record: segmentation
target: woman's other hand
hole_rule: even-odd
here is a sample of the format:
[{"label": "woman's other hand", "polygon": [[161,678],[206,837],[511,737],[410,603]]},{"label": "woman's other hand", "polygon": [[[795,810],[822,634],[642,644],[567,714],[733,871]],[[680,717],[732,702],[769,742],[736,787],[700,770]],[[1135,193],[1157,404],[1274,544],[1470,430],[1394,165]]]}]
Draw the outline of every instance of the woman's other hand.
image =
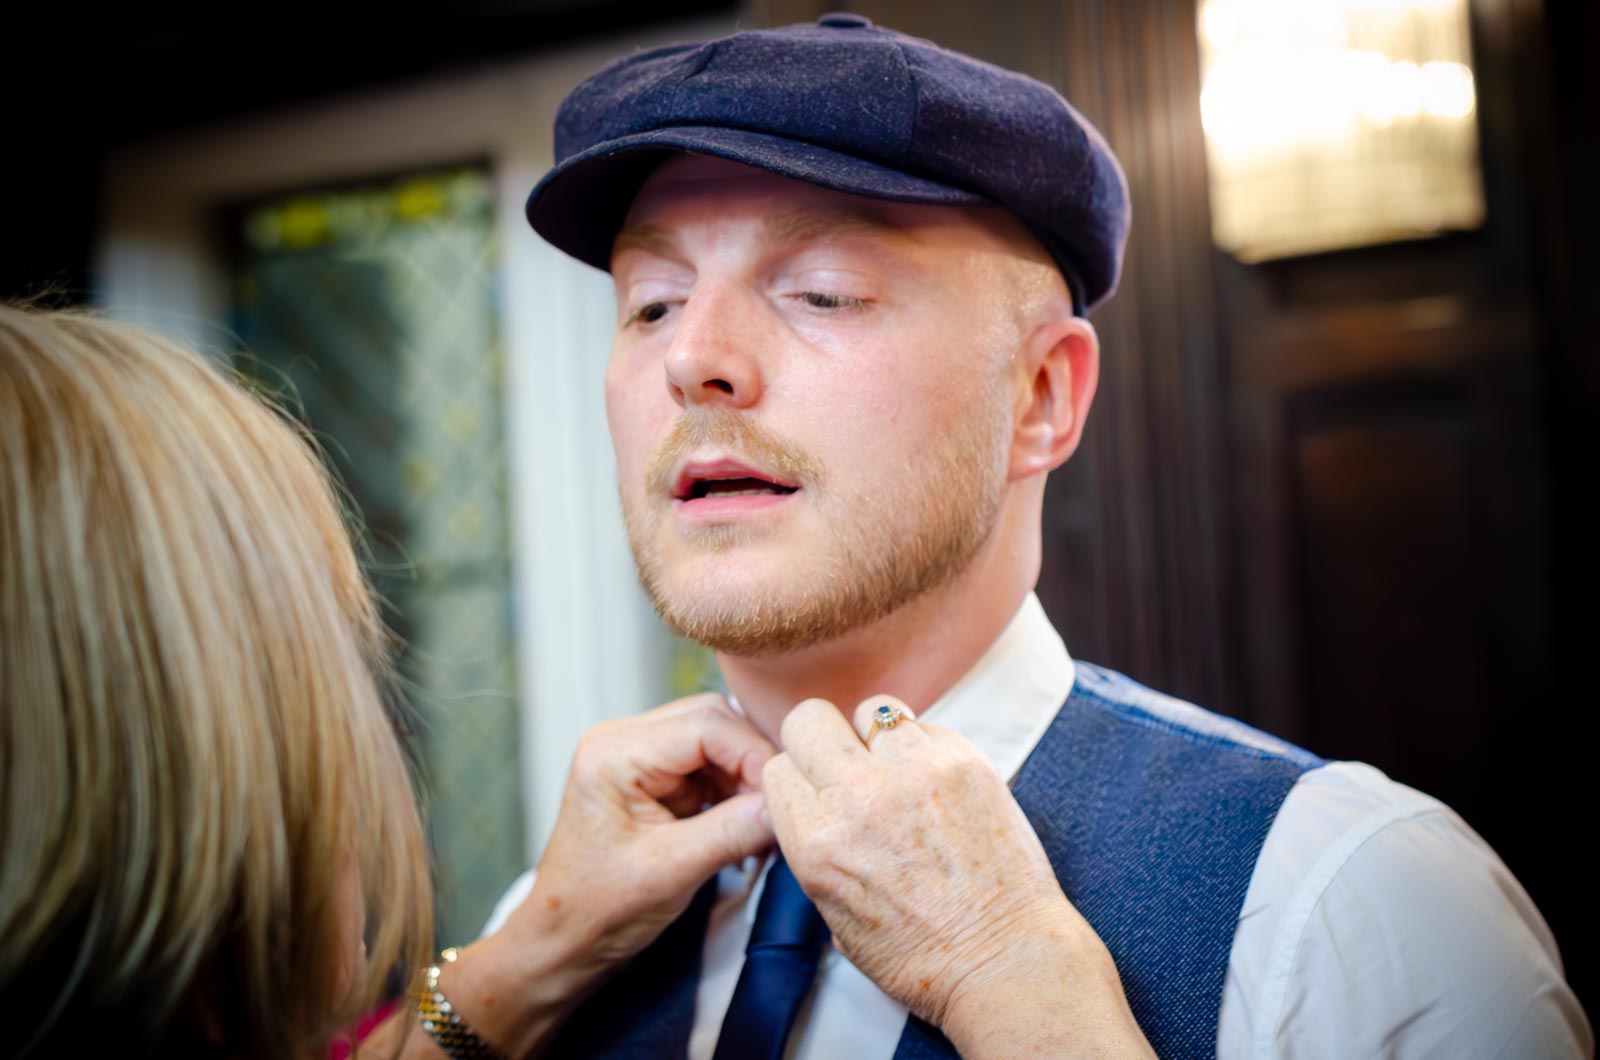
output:
[{"label": "woman's other hand", "polygon": [[[539,866],[533,890],[498,931],[466,948],[441,976],[440,989],[482,1039],[514,1058],[535,1053],[548,1044],[569,1014],[607,975],[650,943],[686,908],[698,887],[722,866],[769,850],[774,836],[759,787],[765,763],[777,753],[774,747],[718,693],[704,693],[681,699],[643,714],[596,725],[579,742],[554,830]],[[404,1057],[441,1055],[426,1034],[406,1038]],[[372,1041],[381,1049],[396,1042],[398,1016]]]}]

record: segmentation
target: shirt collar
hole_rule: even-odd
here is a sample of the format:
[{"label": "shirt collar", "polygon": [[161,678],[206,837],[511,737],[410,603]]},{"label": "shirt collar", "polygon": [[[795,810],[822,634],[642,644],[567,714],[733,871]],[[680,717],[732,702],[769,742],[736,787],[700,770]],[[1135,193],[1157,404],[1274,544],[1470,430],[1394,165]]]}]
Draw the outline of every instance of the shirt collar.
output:
[{"label": "shirt collar", "polygon": [[[1075,664],[1035,594],[1030,592],[1003,632],[965,675],[918,718],[932,721],[963,736],[980,750],[1008,784],[1013,781],[1070,693],[1075,680]],[[733,894],[750,897],[740,905],[745,922],[753,922],[770,855],[765,858],[749,857],[724,869],[718,878],[719,891],[725,898]],[[743,714],[735,696],[728,699],[735,710]]]},{"label": "shirt collar", "polygon": [[1067,698],[1075,680],[1075,665],[1035,594],[1030,592],[1003,632],[976,663],[955,685],[919,716],[921,720],[932,721],[963,736],[979,749],[1007,782],[1013,780]]},{"label": "shirt collar", "polygon": [[[1014,779],[1066,699],[1075,683],[1075,665],[1058,633],[1052,625],[1035,593],[1030,592],[1004,630],[973,667],[918,718],[932,721],[963,736],[979,749],[1008,783]],[[730,706],[742,716],[743,710],[736,697],[729,695]]]}]

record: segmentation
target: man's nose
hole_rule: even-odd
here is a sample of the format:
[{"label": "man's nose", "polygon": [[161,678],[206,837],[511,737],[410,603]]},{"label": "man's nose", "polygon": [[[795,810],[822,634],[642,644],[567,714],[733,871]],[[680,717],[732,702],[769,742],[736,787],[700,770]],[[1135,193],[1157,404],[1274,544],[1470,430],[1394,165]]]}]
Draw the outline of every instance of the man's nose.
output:
[{"label": "man's nose", "polygon": [[666,384],[674,400],[682,407],[716,405],[743,409],[758,402],[764,385],[759,353],[767,337],[763,332],[760,309],[751,299],[729,290],[704,289],[695,291],[684,303],[665,361]]}]

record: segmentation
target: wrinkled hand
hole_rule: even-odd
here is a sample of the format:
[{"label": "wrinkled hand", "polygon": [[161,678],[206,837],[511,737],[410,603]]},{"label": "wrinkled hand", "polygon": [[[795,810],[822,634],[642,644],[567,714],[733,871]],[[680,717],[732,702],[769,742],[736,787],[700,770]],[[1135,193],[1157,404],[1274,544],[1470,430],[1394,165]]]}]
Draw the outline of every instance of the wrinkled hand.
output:
[{"label": "wrinkled hand", "polygon": [[1005,1055],[1015,1050],[1060,1052],[1125,1044],[1132,1053],[1142,1046],[1109,954],[1061,890],[1041,844],[1003,780],[976,748],[958,735],[935,725],[905,721],[865,742],[873,707],[899,700],[878,695],[856,707],[854,729],[833,704],[815,698],[799,704],[786,718],[780,733],[785,752],[766,763],[763,785],[780,846],[802,886],[826,918],[838,949],[882,989],[949,1034],[963,1054]]},{"label": "wrinkled hand", "polygon": [[[686,908],[696,889],[721,866],[769,849],[774,837],[758,789],[763,765],[776,750],[718,694],[702,694],[681,699],[644,714],[595,726],[579,742],[559,814],[531,893],[499,931],[466,947],[441,976],[440,985],[458,1013],[488,1042],[509,1056],[531,1056],[548,1047],[571,1012],[612,970],[646,946]],[[413,1059],[440,1055],[428,1035],[406,1032],[416,1013],[402,1006],[371,1039],[378,1053]]]},{"label": "wrinkled hand", "polygon": [[638,716],[602,723],[589,730],[579,743],[553,834],[538,868],[534,890],[506,927],[515,932],[519,920],[558,919],[565,934],[579,937],[590,962],[603,969],[632,957],[684,911],[697,888],[722,866],[770,849],[774,837],[759,792],[761,769],[776,749],[718,693],[689,696]]}]

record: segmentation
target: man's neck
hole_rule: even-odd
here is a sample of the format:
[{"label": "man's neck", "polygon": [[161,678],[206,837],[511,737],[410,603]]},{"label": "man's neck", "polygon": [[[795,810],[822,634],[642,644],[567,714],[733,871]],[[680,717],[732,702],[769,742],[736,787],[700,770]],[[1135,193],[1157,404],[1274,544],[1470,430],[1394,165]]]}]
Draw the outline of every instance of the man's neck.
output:
[{"label": "man's neck", "polygon": [[873,694],[895,694],[915,711],[925,711],[969,671],[1006,628],[1025,598],[1031,584],[1018,584],[1013,592],[998,593],[979,584],[976,572],[926,594],[873,625],[808,649],[771,656],[741,657],[719,655],[718,660],[729,689],[754,725],[778,746],[782,719],[795,704],[812,696],[827,699],[849,715],[857,704]]}]

